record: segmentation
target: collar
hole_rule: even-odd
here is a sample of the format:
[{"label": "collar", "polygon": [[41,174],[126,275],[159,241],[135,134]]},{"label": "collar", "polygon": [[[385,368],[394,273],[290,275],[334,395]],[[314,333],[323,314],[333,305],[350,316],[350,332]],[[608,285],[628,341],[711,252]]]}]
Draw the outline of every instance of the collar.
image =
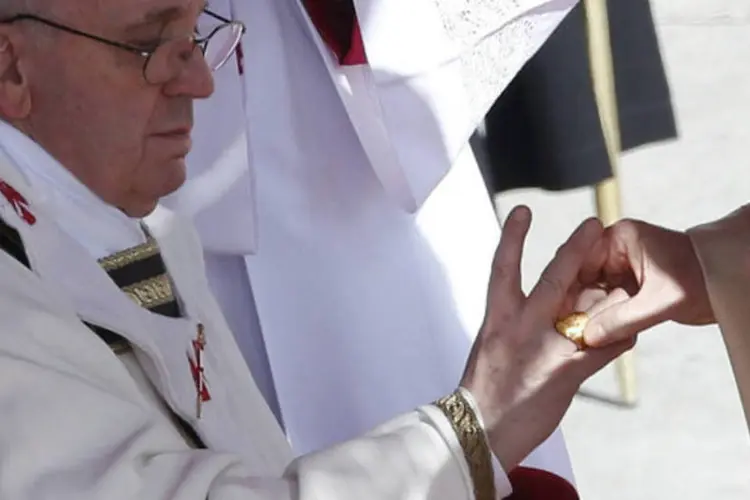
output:
[{"label": "collar", "polygon": [[96,260],[145,242],[146,238],[140,226],[140,221],[129,217],[117,209],[107,204],[83,184],[39,145],[27,136],[0,119],[0,148],[17,167],[35,194],[35,201],[43,206],[45,212],[71,237],[86,249]]}]

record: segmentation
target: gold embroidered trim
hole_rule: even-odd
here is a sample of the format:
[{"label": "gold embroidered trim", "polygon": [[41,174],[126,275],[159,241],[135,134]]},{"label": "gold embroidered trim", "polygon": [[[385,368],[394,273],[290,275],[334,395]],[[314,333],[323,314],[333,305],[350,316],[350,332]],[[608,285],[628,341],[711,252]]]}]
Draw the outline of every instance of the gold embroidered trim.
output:
[{"label": "gold embroidered trim", "polygon": [[133,263],[153,256],[159,254],[159,248],[156,242],[150,238],[148,242],[119,252],[107,257],[100,259],[99,263],[104,270],[108,272],[112,270],[119,269]]},{"label": "gold embroidered trim", "polygon": [[457,436],[469,468],[474,487],[474,496],[476,500],[495,500],[496,494],[492,464],[491,453],[482,427],[470,404],[458,390],[450,395],[432,403],[443,412],[450,422]]},{"label": "gold embroidered trim", "polygon": [[109,346],[114,353],[117,356],[132,352],[132,345],[126,340],[123,339],[113,343]]},{"label": "gold embroidered trim", "polygon": [[164,274],[148,279],[126,287],[122,288],[123,292],[127,295],[137,304],[142,307],[149,309],[168,303],[174,300],[174,296],[171,283],[167,274]]}]

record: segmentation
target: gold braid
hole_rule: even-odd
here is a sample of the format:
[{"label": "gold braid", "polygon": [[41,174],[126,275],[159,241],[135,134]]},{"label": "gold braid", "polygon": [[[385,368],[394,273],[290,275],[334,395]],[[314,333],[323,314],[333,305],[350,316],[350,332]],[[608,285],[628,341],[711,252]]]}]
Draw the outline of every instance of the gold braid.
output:
[{"label": "gold braid", "polygon": [[486,436],[479,419],[472,408],[471,404],[466,400],[459,389],[453,393],[432,403],[443,412],[450,422],[457,436],[467,462],[474,487],[474,494],[475,500],[495,500],[496,493],[491,455]]}]

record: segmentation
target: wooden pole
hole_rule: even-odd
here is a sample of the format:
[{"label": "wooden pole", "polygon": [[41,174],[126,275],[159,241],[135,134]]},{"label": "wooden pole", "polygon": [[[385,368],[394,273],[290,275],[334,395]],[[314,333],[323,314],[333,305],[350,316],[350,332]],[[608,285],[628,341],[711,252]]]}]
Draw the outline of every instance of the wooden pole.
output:
[{"label": "wooden pole", "polygon": [[[593,83],[598,108],[613,173],[613,177],[596,185],[595,194],[597,213],[604,225],[609,225],[621,218],[621,203],[617,169],[621,148],[621,143],[609,28],[609,24],[606,0],[584,0],[587,23],[589,53]],[[632,350],[615,361],[615,365],[622,399],[629,405],[635,404],[637,398],[635,368]]]}]

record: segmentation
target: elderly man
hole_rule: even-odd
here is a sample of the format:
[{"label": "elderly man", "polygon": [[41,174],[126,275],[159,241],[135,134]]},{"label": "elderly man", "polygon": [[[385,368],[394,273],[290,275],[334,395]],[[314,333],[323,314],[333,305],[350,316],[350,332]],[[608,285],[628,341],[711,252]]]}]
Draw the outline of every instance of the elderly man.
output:
[{"label": "elderly man", "polygon": [[[449,390],[463,368],[464,361],[482,321],[487,274],[499,234],[497,221],[467,139],[492,102],[568,12],[575,0],[211,0],[211,8],[226,17],[235,17],[249,26],[236,60],[217,73],[216,94],[196,107],[195,147],[188,159],[188,184],[167,201],[170,207],[196,221],[205,252],[209,282],[264,395],[297,453],[306,453],[349,439],[378,423]],[[525,462],[574,483],[565,444],[559,430]]]},{"label": "elderly man", "polygon": [[576,296],[577,280],[587,274],[584,257],[601,234],[601,225],[589,220],[563,246],[528,299],[521,291],[518,266],[531,214],[519,208],[510,219],[497,252],[484,324],[457,390],[438,400],[396,418],[366,435],[291,462],[292,451],[254,382],[202,274],[201,249],[192,228],[157,202],[183,183],[192,121],[192,101],[212,94],[212,76],[234,49],[244,28],[240,23],[218,21],[203,39],[194,34],[205,5],[195,0],[102,0],[97,1],[35,0],[4,3],[0,27],[0,222],[0,422],[0,498],[18,500],[104,499],[215,500],[246,499],[490,499],[510,494],[505,475],[553,431],[581,381],[629,347],[628,343],[582,353],[550,327]]}]

